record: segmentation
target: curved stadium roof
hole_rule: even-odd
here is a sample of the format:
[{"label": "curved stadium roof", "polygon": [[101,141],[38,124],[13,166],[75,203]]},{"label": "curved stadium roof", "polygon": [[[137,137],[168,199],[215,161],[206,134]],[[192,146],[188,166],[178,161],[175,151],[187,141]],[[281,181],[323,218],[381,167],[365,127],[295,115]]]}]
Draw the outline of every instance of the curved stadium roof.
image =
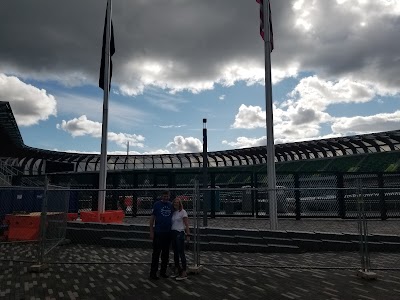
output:
[{"label": "curved stadium roof", "polygon": [[[44,161],[62,169],[77,172],[98,171],[100,166],[100,154],[93,154],[71,153],[47,150],[30,147],[25,145],[22,138],[9,103],[0,101],[0,137],[1,141],[0,156],[5,163],[16,167],[25,173],[33,175],[40,174],[44,167]],[[345,137],[315,140],[275,145],[275,161],[279,162],[333,157],[359,154],[400,150],[400,130]],[[108,170],[121,170],[167,168],[191,168],[202,167],[202,153],[182,153],[178,154],[144,155],[108,155]],[[208,167],[220,167],[265,164],[267,160],[266,146],[231,150],[208,152]]]}]

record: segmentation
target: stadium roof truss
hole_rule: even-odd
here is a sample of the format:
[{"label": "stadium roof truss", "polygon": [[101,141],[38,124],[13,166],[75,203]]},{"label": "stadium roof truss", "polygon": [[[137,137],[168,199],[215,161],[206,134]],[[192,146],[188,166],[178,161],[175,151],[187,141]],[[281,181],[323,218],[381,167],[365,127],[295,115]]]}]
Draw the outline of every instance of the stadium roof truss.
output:
[{"label": "stadium roof truss", "polygon": [[[0,155],[2,162],[15,167],[25,174],[35,175],[43,173],[46,164],[51,163],[65,172],[64,166],[68,166],[70,172],[83,172],[98,171],[100,166],[100,154],[71,153],[47,150],[25,146],[9,102],[0,102],[0,136],[2,143],[0,150]],[[400,130],[346,137],[315,140],[283,144],[277,144],[275,148],[275,161],[279,162],[303,160],[345,156],[359,154],[393,151],[400,150]],[[108,155],[108,169],[121,171],[137,169],[188,168],[199,168],[203,166],[203,160],[202,153],[180,153],[176,154],[138,155]],[[266,146],[221,151],[208,152],[208,167],[242,166],[265,164],[267,160]]]}]

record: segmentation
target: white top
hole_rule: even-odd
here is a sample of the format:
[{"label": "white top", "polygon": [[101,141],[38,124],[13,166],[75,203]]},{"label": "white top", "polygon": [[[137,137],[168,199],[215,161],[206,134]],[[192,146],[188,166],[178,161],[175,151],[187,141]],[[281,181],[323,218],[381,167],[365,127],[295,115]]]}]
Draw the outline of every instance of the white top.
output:
[{"label": "white top", "polygon": [[174,230],[179,231],[183,231],[185,230],[185,226],[183,220],[184,217],[188,217],[187,212],[183,209],[180,211],[174,211],[172,217],[172,225],[171,229]]}]

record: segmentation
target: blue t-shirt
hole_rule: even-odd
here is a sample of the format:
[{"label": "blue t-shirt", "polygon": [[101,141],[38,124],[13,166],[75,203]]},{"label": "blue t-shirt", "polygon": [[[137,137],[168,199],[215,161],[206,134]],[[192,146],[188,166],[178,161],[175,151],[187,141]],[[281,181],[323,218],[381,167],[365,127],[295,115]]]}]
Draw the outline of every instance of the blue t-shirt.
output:
[{"label": "blue t-shirt", "polygon": [[154,203],[152,214],[155,216],[155,224],[154,231],[157,232],[168,232],[171,230],[172,220],[172,203],[169,201],[164,202],[160,200]]}]

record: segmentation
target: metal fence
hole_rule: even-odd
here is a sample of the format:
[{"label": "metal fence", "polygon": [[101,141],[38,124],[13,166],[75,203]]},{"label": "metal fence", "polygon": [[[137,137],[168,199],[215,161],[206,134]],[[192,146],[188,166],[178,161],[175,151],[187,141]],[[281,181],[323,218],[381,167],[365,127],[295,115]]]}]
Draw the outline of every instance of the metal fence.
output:
[{"label": "metal fence", "polygon": [[28,261],[34,263],[42,263],[45,257],[57,246],[64,241],[66,235],[67,225],[67,216],[69,208],[69,196],[70,192],[63,187],[59,187],[45,183],[43,188],[33,187],[34,188],[20,187],[4,187],[0,188],[0,259],[5,260]]},{"label": "metal fence", "polygon": [[[395,187],[384,188],[371,184],[374,178],[344,178],[345,187],[337,190],[337,178],[333,176],[324,178],[300,177],[295,180],[289,176],[280,180],[276,190],[278,206],[278,231],[269,231],[269,202],[267,190],[263,187],[213,188],[200,189],[195,180],[190,187],[169,189],[172,199],[179,198],[188,212],[193,237],[188,245],[188,261],[191,266],[208,265],[260,266],[279,268],[345,268],[366,270],[384,268],[400,268],[399,264],[387,264],[383,258],[393,257],[393,261],[399,261],[400,237],[400,221],[391,217],[400,215],[400,189]],[[164,189],[159,188],[111,189],[106,190],[106,209],[110,214],[100,215],[96,212],[98,189],[73,189],[45,184],[44,189],[14,187],[0,189],[1,259],[14,261],[21,260],[52,263],[149,263],[152,243],[149,237],[149,218],[153,205]],[[387,213],[385,221],[381,220],[383,212]],[[208,224],[204,227],[204,216],[207,216]],[[255,257],[247,253],[258,253]],[[65,245],[67,239],[70,243]]]}]

